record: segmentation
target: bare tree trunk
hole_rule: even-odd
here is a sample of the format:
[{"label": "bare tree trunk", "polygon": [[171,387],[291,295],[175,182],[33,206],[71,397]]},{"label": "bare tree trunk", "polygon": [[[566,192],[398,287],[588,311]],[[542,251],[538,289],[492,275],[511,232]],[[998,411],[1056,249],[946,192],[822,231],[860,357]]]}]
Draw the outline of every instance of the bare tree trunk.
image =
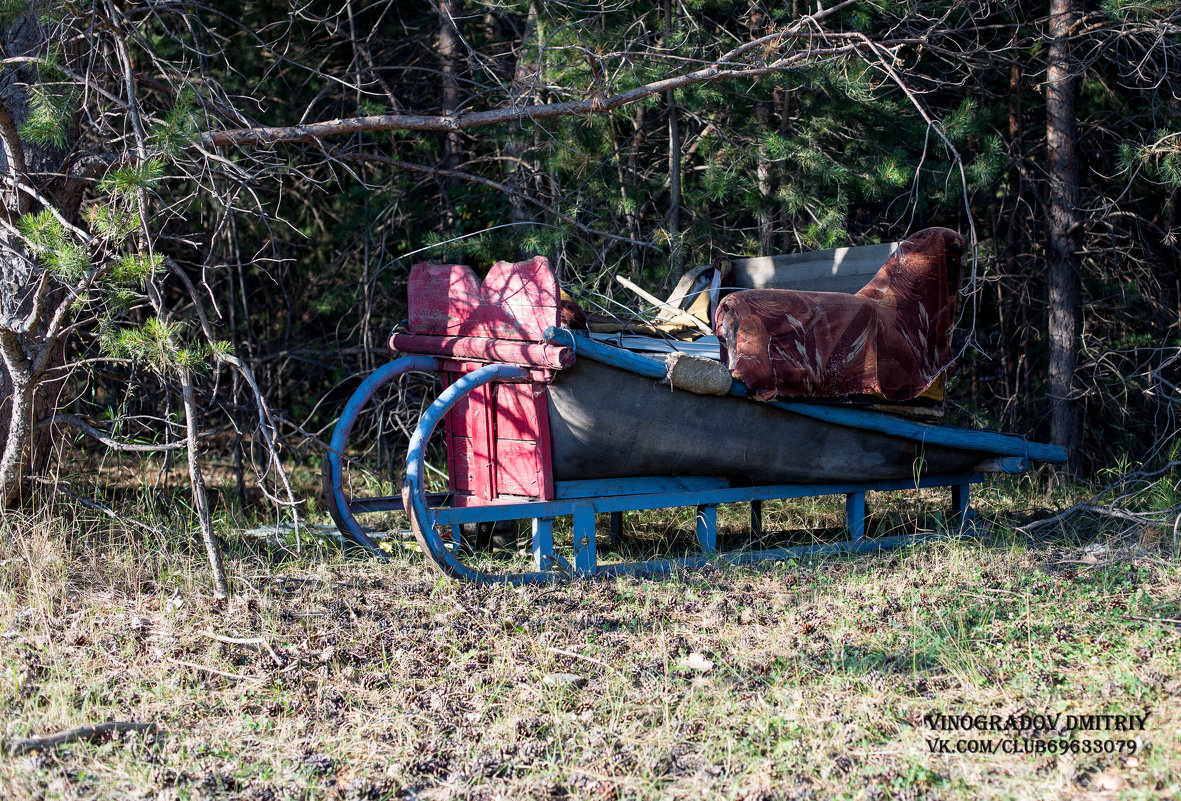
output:
[{"label": "bare tree trunk", "polygon": [[1049,186],[1048,243],[1048,295],[1049,373],[1052,441],[1066,449],[1070,457],[1068,471],[1076,474],[1080,466],[1082,423],[1075,379],[1081,336],[1081,284],[1077,254],[1081,221],[1078,208],[1079,170],[1076,152],[1076,79],[1070,61],[1069,32],[1075,18],[1075,0],[1051,0],[1049,26],[1050,40],[1046,92]]},{"label": "bare tree trunk", "polygon": [[[439,21],[438,48],[443,75],[442,90],[443,113],[452,114],[459,110],[460,92],[457,77],[459,73],[459,59],[461,44],[455,20],[455,14],[458,4],[455,0],[438,0]],[[448,131],[444,136],[443,160],[445,169],[455,171],[460,163],[461,140],[458,131]],[[455,228],[456,220],[451,192],[455,181],[450,178],[442,178],[441,182],[444,204],[446,210],[445,223],[449,233]]]},{"label": "bare tree trunk", "polygon": [[213,577],[215,598],[228,598],[229,588],[221,552],[213,527],[202,473],[200,468],[198,447],[197,412],[191,373],[187,368],[182,368],[180,376],[185,415],[188,464],[194,503],[197,511],[204,544]]},{"label": "bare tree trunk", "polygon": [[[772,199],[774,191],[772,180],[772,166],[767,157],[767,150],[761,139],[758,149],[759,157],[756,168],[758,189],[764,204],[758,213],[758,224],[760,248],[760,255],[766,256],[773,255],[775,247],[774,242],[774,214],[772,208]],[[756,116],[758,120],[760,133],[767,131],[770,119],[769,103],[756,101]]]},{"label": "bare tree trunk", "polygon": [[[19,218],[33,209],[30,196],[13,188],[16,182],[27,183],[60,175],[64,153],[19,138],[19,127],[28,117],[28,87],[37,80],[33,67],[19,62],[5,65],[0,74],[0,171],[7,180],[0,192],[0,213],[7,224],[0,230],[0,350],[2,369],[0,373],[0,508],[14,504],[19,498],[21,482],[34,465],[43,462],[49,451],[51,428],[37,426],[35,421],[52,413],[55,393],[41,381],[45,370],[62,362],[59,344],[45,341],[46,315],[32,314],[35,308],[48,308],[58,297],[40,279],[40,271],[24,250],[23,244],[10,233]],[[6,57],[35,57],[44,45],[45,31],[33,14],[25,14],[0,29],[0,48]],[[74,217],[77,207],[62,210],[67,217]],[[34,362],[43,363],[34,372]]]},{"label": "bare tree trunk", "polygon": [[3,424],[5,437],[0,463],[0,508],[12,506],[18,501],[22,483],[29,461],[33,430],[33,393],[36,386],[31,379],[30,367],[15,337],[5,332],[0,332],[0,351],[5,367],[4,380],[0,381],[0,390],[7,390],[7,397],[0,397],[0,412],[5,418]]},{"label": "bare tree trunk", "polygon": [[[537,8],[535,3],[531,3],[521,33],[511,89],[511,100],[514,105],[524,102],[533,95],[533,67],[528,56],[528,51],[535,34]],[[528,186],[528,172],[521,158],[525,150],[525,143],[522,131],[516,130],[511,136],[506,146],[506,154],[511,174],[509,185],[515,192],[509,197],[511,221],[520,222],[528,219],[525,207],[525,200],[521,193],[525,192]]]},{"label": "bare tree trunk", "polygon": [[[772,200],[774,192],[773,166],[768,157],[766,139],[770,131],[772,107],[778,96],[774,90],[770,99],[765,101],[757,99],[753,100],[756,121],[757,141],[756,181],[761,204],[756,213],[759,243],[759,255],[768,256],[774,253],[775,214]],[[751,39],[763,36],[768,32],[767,18],[759,6],[752,4],[746,20]]]},{"label": "bare tree trunk", "polygon": [[[668,117],[669,152],[669,210],[667,227],[670,241],[670,254],[671,280],[675,281],[681,265],[681,251],[679,239],[681,195],[681,146],[678,117],[674,90],[670,89],[666,93],[666,101]],[[665,41],[666,47],[672,44],[672,0],[665,0]]]}]

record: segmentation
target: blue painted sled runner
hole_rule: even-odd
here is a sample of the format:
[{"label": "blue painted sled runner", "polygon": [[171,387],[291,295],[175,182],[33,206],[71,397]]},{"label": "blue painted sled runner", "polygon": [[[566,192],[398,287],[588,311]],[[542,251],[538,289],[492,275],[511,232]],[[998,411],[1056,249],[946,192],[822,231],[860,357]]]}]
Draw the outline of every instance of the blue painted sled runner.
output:
[{"label": "blue painted sled runner", "polygon": [[[481,285],[468,268],[455,265],[415,265],[410,280],[410,317],[407,330],[391,336],[390,349],[406,354],[377,370],[355,391],[336,426],[324,464],[324,484],[332,517],[345,537],[379,557],[385,556],[356,517],[366,512],[405,510],[425,557],[446,575],[482,582],[537,583],[601,574],[656,574],[718,562],[737,564],[815,554],[883,549],[916,542],[916,537],[866,537],[865,492],[950,486],[953,521],[960,526],[970,514],[969,487],[991,473],[1029,470],[1032,462],[1065,462],[1061,448],[1029,442],[1019,436],[928,424],[881,412],[813,402],[759,402],[746,398],[746,388],[734,381],[725,396],[697,394],[668,386],[666,360],[614,346],[559,326],[558,285],[542,257],[520,264],[498,263]],[[376,392],[409,371],[440,373],[446,388],[422,414],[409,442],[402,497],[350,497],[343,476],[353,425]],[[750,502],[752,528],[759,528],[763,500],[822,495],[846,495],[847,542],[718,554],[716,510],[721,503]],[[685,558],[599,565],[596,551],[595,516],[609,513],[614,534],[625,511],[696,506],[699,554]],[[534,571],[492,575],[463,564],[455,546],[462,525],[531,520]],[[427,441],[441,424],[446,436],[449,492],[428,494],[424,478]],[[573,556],[568,562],[555,552],[554,519],[573,517]]]}]

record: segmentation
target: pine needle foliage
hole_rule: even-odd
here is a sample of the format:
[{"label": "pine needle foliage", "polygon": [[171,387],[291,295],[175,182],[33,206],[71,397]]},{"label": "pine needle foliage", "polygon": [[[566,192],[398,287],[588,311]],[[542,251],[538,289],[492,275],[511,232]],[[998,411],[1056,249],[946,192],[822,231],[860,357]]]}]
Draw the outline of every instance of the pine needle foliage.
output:
[{"label": "pine needle foliage", "polygon": [[982,186],[991,184],[1000,174],[1008,164],[1008,158],[1003,141],[999,136],[993,135],[986,138],[973,161],[968,165],[966,170],[971,186]]},{"label": "pine needle foliage", "polygon": [[151,278],[163,270],[163,257],[159,254],[135,253],[116,260],[107,270],[104,277],[109,282],[115,285],[129,287],[133,286],[144,287]]},{"label": "pine needle foliage", "polygon": [[140,227],[140,221],[139,217],[126,209],[114,204],[94,204],[87,209],[86,216],[94,234],[114,242],[121,242]]},{"label": "pine needle foliage", "polygon": [[196,373],[207,371],[216,355],[230,353],[230,345],[223,341],[216,341],[211,345],[200,343],[184,345],[185,324],[179,321],[165,322],[153,316],[139,326],[117,327],[111,326],[104,331],[100,341],[102,351],[113,357],[133,359],[164,375],[181,369]]},{"label": "pine needle foliage", "polygon": [[85,246],[73,241],[69,241],[48,254],[46,260],[46,267],[53,274],[67,281],[73,282],[78,280],[94,267],[87,250]]},{"label": "pine needle foliage", "polygon": [[965,98],[953,112],[942,119],[941,126],[944,132],[953,144],[959,145],[964,142],[966,138],[977,131],[979,118],[979,103],[973,98]]},{"label": "pine needle foliage", "polygon": [[184,149],[192,143],[198,134],[198,130],[195,115],[195,103],[191,92],[184,92],[162,118],[153,131],[151,143],[169,158],[175,158],[181,154]]},{"label": "pine needle foliage", "polygon": [[29,116],[20,129],[21,137],[35,143],[46,147],[65,148],[68,143],[68,134],[72,116],[77,106],[79,94],[72,86],[58,84],[38,83],[29,88]]},{"label": "pine needle foliage", "polygon": [[25,215],[18,220],[18,228],[25,239],[27,245],[34,255],[43,256],[66,243],[69,238],[65,228],[57,217],[51,210],[45,209],[39,212]]},{"label": "pine needle foliage", "polygon": [[1118,162],[1121,172],[1129,175],[1138,170],[1149,180],[1171,189],[1181,188],[1181,132],[1158,131],[1153,136],[1155,142],[1148,144],[1125,142],[1121,147]]},{"label": "pine needle foliage", "polygon": [[52,274],[66,281],[76,281],[92,269],[93,265],[86,247],[78,243],[52,211],[46,209],[39,212],[22,216],[16,224],[29,249]]},{"label": "pine needle foliage", "polygon": [[1134,19],[1166,14],[1176,9],[1176,0],[1103,0],[1101,6],[1104,12],[1114,19],[1121,20]]},{"label": "pine needle foliage", "polygon": [[133,201],[139,191],[151,189],[164,177],[164,160],[156,157],[140,162],[134,162],[110,171],[98,184],[98,190],[129,202]]}]

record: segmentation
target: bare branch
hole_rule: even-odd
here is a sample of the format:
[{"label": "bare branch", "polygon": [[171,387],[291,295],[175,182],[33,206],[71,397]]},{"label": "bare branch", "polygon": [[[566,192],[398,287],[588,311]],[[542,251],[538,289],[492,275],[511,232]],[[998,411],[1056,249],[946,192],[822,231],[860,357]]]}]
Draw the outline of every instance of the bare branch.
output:
[{"label": "bare branch", "polygon": [[[734,59],[754,48],[797,35],[797,26],[742,44],[707,66],[689,73],[651,82],[608,97],[596,96],[584,100],[509,107],[484,111],[445,115],[394,114],[344,118],[289,126],[266,126],[207,132],[201,136],[201,143],[213,147],[308,142],[328,137],[375,131],[408,130],[448,132],[509,122],[530,121],[607,112],[661,93],[703,83],[729,79],[754,78],[865,50],[876,51],[927,42],[925,38],[905,37],[873,42],[862,37],[837,46],[813,47],[789,53],[768,64],[732,66]],[[800,24],[829,14],[849,3],[845,2],[804,20]]]},{"label": "bare branch", "polygon": [[[187,444],[184,440],[154,445],[122,442],[113,439],[78,416],[70,414],[58,414],[52,417],[38,422],[39,426],[57,423],[62,423],[78,428],[112,450],[120,452],[149,453],[172,451],[185,448]],[[208,436],[215,432],[205,432],[200,436]]]},{"label": "bare branch", "polygon": [[65,744],[82,740],[96,740],[115,734],[129,732],[140,732],[153,733],[157,731],[157,725],[153,723],[115,721],[89,726],[85,726],[57,733],[46,737],[32,738],[15,741],[8,749],[10,755],[19,755],[36,751],[51,750]]}]

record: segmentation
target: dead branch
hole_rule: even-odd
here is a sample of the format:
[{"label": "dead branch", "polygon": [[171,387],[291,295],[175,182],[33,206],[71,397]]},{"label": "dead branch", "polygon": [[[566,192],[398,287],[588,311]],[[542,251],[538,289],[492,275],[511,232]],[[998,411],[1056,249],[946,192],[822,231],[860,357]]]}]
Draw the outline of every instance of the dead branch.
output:
[{"label": "dead branch", "polygon": [[329,137],[375,131],[412,130],[451,133],[461,130],[510,122],[532,121],[607,112],[652,96],[698,84],[729,79],[756,78],[815,62],[870,50],[878,54],[888,49],[929,43],[926,37],[900,37],[871,42],[862,37],[850,39],[848,34],[830,33],[824,35],[845,43],[804,49],[786,54],[769,63],[737,66],[737,59],[749,52],[787,38],[802,37],[809,39],[816,34],[801,34],[801,30],[851,4],[852,0],[845,0],[815,14],[801,18],[794,26],[742,43],[703,68],[687,73],[646,83],[632,89],[605,97],[599,94],[583,100],[516,106],[466,113],[434,115],[394,114],[351,117],[289,126],[258,126],[207,132],[201,135],[200,144],[211,147],[309,142]]},{"label": "dead branch", "polygon": [[206,665],[168,657],[167,661],[175,665],[185,667],[202,672],[238,681],[261,681],[260,678],[252,676],[245,676],[224,671]]},{"label": "dead branch", "polygon": [[[39,426],[47,425],[55,423],[62,423],[78,428],[99,442],[111,449],[120,452],[149,453],[178,450],[186,447],[186,442],[182,440],[156,445],[125,443],[111,438],[76,415],[70,414],[58,414],[52,417],[38,422]],[[211,432],[205,432],[200,436],[208,436]]]},{"label": "dead branch", "polygon": [[1175,506],[1156,512],[1132,512],[1125,509],[1109,505],[1097,505],[1086,502],[1076,504],[1061,512],[1051,517],[1036,521],[1015,529],[1015,531],[1028,535],[1035,530],[1060,522],[1074,515],[1082,513],[1091,513],[1122,520],[1143,525],[1152,523],[1163,524],[1166,518],[1171,518],[1181,510],[1181,506]]},{"label": "dead branch", "polygon": [[415,172],[421,172],[436,177],[452,178],[485,186],[500,192],[511,198],[517,198],[533,204],[554,217],[572,226],[587,235],[642,247],[655,248],[656,244],[650,241],[643,241],[591,228],[568,215],[530,195],[500,182],[467,172],[417,164],[376,154],[354,153],[345,152],[337,148],[326,146],[326,151],[339,158],[355,161],[383,164]]},{"label": "dead branch", "polygon": [[229,588],[220,547],[213,529],[209,506],[203,476],[200,468],[196,424],[197,409],[190,370],[187,366],[181,368],[180,375],[185,416],[188,465],[194,503],[198,516],[202,537],[210,564],[214,585],[214,595],[219,599],[229,597]]},{"label": "dead branch", "polygon": [[208,630],[200,632],[203,636],[224,644],[259,647],[265,649],[277,666],[283,666],[284,662],[274,650],[266,639],[262,637],[248,638],[235,638],[217,634]]},{"label": "dead branch", "polygon": [[100,724],[80,727],[37,738],[30,738],[16,741],[10,745],[8,751],[10,755],[19,755],[37,751],[52,750],[62,745],[78,741],[94,741],[125,732],[138,731],[153,733],[159,731],[156,723],[114,721]]}]

